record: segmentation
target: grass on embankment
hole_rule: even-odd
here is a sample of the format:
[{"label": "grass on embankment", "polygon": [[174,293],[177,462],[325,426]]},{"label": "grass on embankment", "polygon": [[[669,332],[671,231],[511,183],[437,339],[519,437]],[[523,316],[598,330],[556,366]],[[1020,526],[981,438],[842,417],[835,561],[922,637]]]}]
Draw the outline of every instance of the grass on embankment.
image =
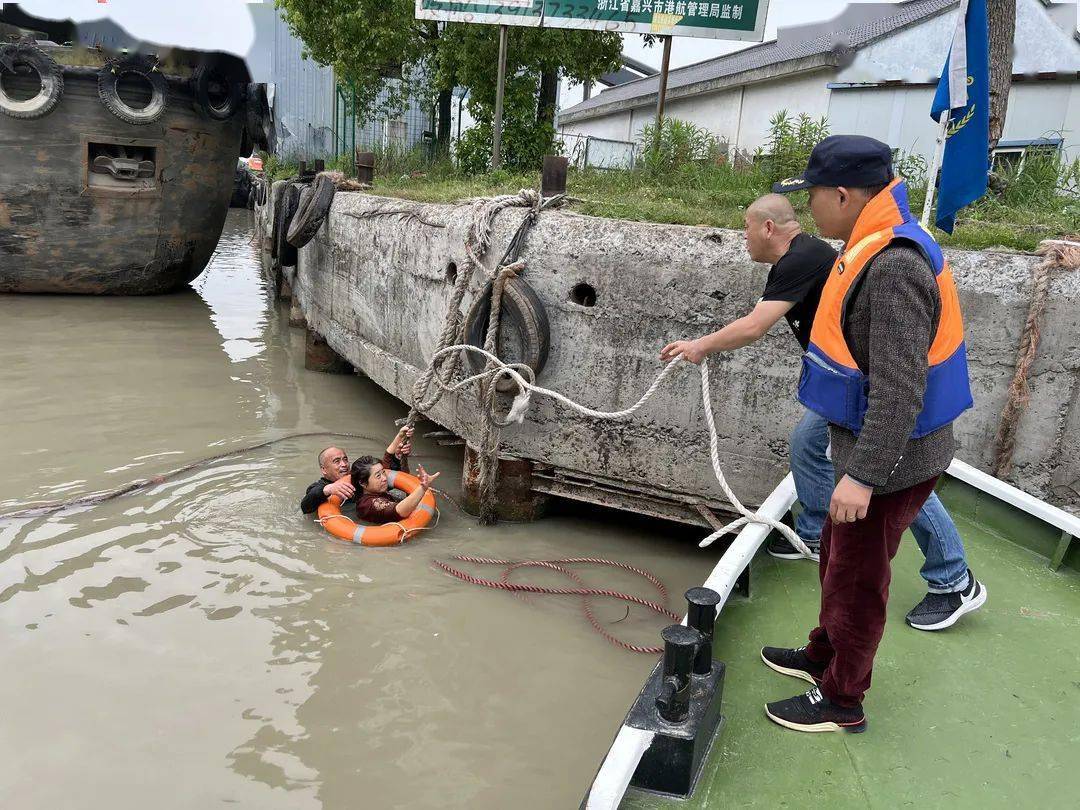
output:
[{"label": "grass on embankment", "polygon": [[[709,170],[678,172],[672,178],[652,178],[641,172],[591,170],[570,172],[567,185],[570,210],[589,215],[637,221],[742,229],[745,206],[770,189],[755,173],[719,168]],[[950,236],[934,229],[934,235],[945,246],[967,249],[1000,247],[1031,252],[1042,239],[1063,237],[1080,232],[1080,198],[1072,197],[1023,201],[989,195],[961,213],[955,232]],[[373,193],[423,202],[448,203],[471,197],[513,193],[524,187],[539,187],[539,175],[498,173],[469,177],[437,171],[418,176],[377,177]],[[814,232],[806,193],[796,193],[791,196],[804,229]],[[912,210],[919,216],[925,197],[925,188],[915,187],[910,190]]]},{"label": "grass on embankment", "polygon": [[[756,169],[689,165],[662,175],[640,170],[570,170],[567,183],[568,209],[582,214],[635,221],[742,229],[745,206],[770,189],[767,176]],[[1028,170],[1027,176],[1012,177],[1002,193],[991,193],[961,213],[953,236],[933,230],[942,245],[964,249],[1003,248],[1032,252],[1042,239],[1063,237],[1080,233],[1080,197],[1047,193],[1048,179]],[[404,173],[391,170],[377,175],[372,193],[421,202],[448,203],[475,197],[514,193],[525,187],[539,188],[540,173],[515,174],[499,171],[465,177],[449,164],[438,164],[424,171]],[[809,212],[806,192],[790,195],[806,231],[816,232]],[[911,208],[918,217],[925,197],[925,185],[910,188]],[[287,166],[269,172],[273,177],[288,176]]]}]

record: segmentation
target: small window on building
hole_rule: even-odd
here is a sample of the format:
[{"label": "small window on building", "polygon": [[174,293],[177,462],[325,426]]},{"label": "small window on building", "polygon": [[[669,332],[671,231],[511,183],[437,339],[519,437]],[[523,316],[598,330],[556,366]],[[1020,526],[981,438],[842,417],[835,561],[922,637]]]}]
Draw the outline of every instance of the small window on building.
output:
[{"label": "small window on building", "polygon": [[1022,140],[1000,141],[993,154],[993,170],[998,173],[1017,173],[1022,171],[1026,162],[1032,160],[1056,159],[1060,152],[1062,143],[1060,138],[1041,138],[1032,140]]}]

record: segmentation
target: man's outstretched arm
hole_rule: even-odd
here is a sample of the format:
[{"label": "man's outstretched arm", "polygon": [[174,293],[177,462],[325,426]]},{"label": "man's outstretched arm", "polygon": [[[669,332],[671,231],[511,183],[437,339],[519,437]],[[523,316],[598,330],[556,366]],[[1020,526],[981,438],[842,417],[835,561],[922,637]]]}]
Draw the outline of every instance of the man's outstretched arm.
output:
[{"label": "man's outstretched arm", "polygon": [[782,301],[760,301],[749,314],[732,322],[715,332],[697,339],[676,341],[665,346],[661,353],[661,360],[666,362],[681,354],[689,361],[699,365],[707,356],[723,351],[730,351],[750,345],[760,339],[782,318],[789,312],[796,302]]}]

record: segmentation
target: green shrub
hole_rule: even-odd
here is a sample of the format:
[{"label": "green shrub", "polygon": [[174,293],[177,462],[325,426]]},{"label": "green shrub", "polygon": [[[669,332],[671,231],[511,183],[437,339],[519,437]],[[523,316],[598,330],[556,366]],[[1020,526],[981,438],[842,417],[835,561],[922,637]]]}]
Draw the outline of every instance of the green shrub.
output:
[{"label": "green shrub", "polygon": [[667,175],[688,166],[706,163],[717,164],[726,161],[726,151],[717,138],[706,129],[676,118],[663,118],[659,130],[655,124],[647,124],[641,131],[641,150],[638,167],[655,176]]}]

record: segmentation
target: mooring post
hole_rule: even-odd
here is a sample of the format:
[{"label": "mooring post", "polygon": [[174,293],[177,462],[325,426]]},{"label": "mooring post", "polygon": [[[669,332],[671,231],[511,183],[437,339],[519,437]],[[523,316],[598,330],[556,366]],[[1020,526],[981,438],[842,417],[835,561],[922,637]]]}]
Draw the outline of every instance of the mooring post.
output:
[{"label": "mooring post", "polygon": [[375,175],[375,157],[374,153],[368,152],[362,152],[358,150],[355,154],[355,159],[357,176],[357,180],[361,183],[370,185],[373,183]]},{"label": "mooring post", "polygon": [[701,644],[701,634],[694,628],[680,624],[667,626],[661,633],[665,644],[660,690],[655,700],[658,713],[668,723],[680,723],[686,720],[690,712],[691,677],[694,661]]},{"label": "mooring post", "polygon": [[322,159],[318,159],[314,161],[314,169],[315,173],[320,173],[325,171],[325,161]]},{"label": "mooring post", "polygon": [[702,639],[694,659],[693,674],[698,675],[707,675],[711,672],[713,664],[713,643],[716,608],[720,601],[719,593],[709,588],[696,587],[688,590],[685,595],[688,604],[687,625],[700,633]]},{"label": "mooring post", "polygon": [[305,368],[314,371],[336,374],[353,374],[353,368],[347,360],[335,352],[327,343],[323,336],[308,328],[305,333]]},{"label": "mooring post", "polygon": [[561,156],[545,155],[543,160],[542,183],[541,193],[544,198],[552,197],[566,193],[568,158]]},{"label": "mooring post", "polygon": [[[497,459],[498,469],[496,492],[496,514],[499,519],[519,521],[533,521],[543,516],[550,502],[550,496],[532,491],[533,463],[526,459],[501,456]],[[465,453],[462,485],[463,495],[462,507],[471,514],[478,515],[480,510],[479,475],[479,456],[475,448],[467,444]]]}]

